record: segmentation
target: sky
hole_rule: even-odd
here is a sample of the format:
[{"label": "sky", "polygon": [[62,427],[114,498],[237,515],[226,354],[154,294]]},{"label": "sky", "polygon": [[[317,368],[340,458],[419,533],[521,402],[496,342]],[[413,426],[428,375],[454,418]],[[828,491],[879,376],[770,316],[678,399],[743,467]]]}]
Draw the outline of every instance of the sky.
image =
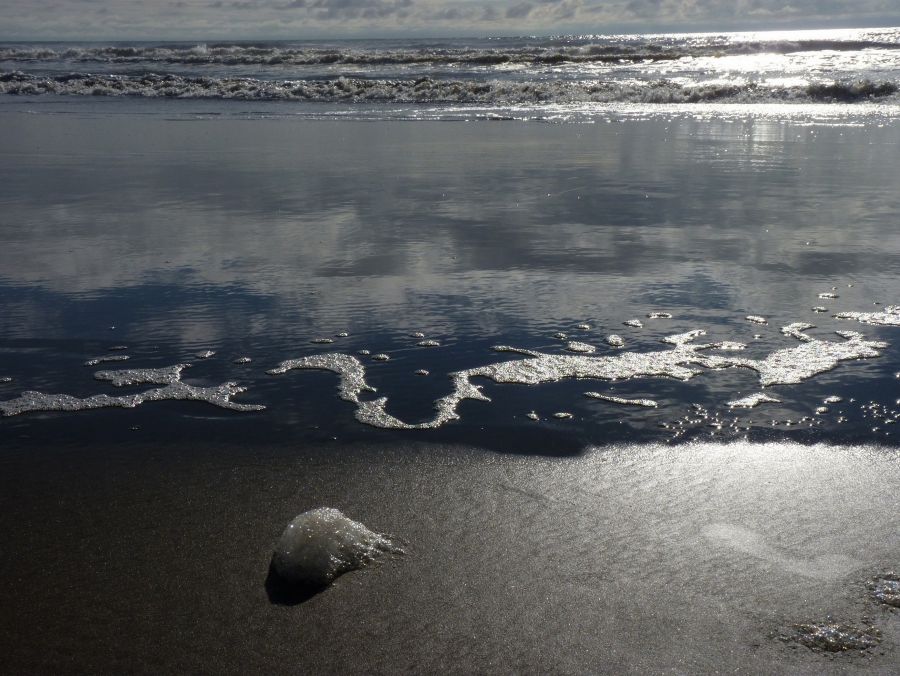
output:
[{"label": "sky", "polygon": [[839,27],[900,26],[900,0],[0,0],[0,40],[46,39],[88,40],[93,39],[268,39],[286,38],[530,35],[641,32],[752,30]]}]

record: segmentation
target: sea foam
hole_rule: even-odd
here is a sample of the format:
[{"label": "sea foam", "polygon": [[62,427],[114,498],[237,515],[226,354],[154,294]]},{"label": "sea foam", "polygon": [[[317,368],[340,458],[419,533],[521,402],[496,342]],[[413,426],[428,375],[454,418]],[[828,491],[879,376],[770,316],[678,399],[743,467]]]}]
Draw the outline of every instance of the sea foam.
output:
[{"label": "sea foam", "polygon": [[247,390],[234,382],[227,382],[217,386],[207,387],[194,386],[181,381],[181,371],[190,364],[177,364],[172,366],[154,369],[135,369],[112,371],[99,371],[94,374],[95,379],[109,381],[113,386],[120,387],[142,384],[155,384],[164,386],[133,394],[118,396],[102,394],[81,398],[66,394],[45,393],[37,391],[24,391],[19,397],[0,402],[0,414],[11,416],[31,412],[48,411],[82,411],[103,408],[134,408],[149,401],[178,400],[203,401],[221,408],[238,411],[262,411],[266,406],[235,403],[231,398]]},{"label": "sea foam", "polygon": [[354,356],[336,353],[286,360],[268,373],[281,374],[293,369],[325,369],[340,375],[340,397],[356,404],[356,419],[376,427],[399,429],[433,429],[459,418],[456,407],[465,399],[491,401],[471,380],[476,377],[486,378],[497,383],[535,385],[570,379],[627,380],[639,378],[667,377],[686,381],[706,371],[740,368],[756,371],[761,385],[795,384],[835,368],[840,362],[880,356],[879,349],[887,347],[887,343],[867,340],[857,332],[838,332],[841,342],[820,340],[805,333],[812,325],[795,323],[782,327],[782,333],[799,341],[800,345],[775,351],[760,360],[710,352],[741,351],[745,345],[733,342],[697,343],[696,339],[706,334],[702,329],[664,337],[662,342],[675,347],[666,350],[650,352],[623,351],[611,356],[601,356],[548,354],[509,346],[494,346],[497,351],[524,354],[525,358],[499,362],[451,373],[452,391],[434,402],[436,414],[430,421],[409,424],[386,412],[387,397],[364,401],[359,396],[363,391],[375,392],[374,388],[367,384],[365,366]]},{"label": "sea foam", "polygon": [[337,577],[349,571],[361,568],[385,553],[403,554],[402,549],[389,536],[371,531],[362,524],[348,518],[339,510],[332,508],[317,508],[298,515],[287,526],[276,544],[272,558],[272,564],[275,571],[285,581],[301,586],[323,587],[329,584]]}]

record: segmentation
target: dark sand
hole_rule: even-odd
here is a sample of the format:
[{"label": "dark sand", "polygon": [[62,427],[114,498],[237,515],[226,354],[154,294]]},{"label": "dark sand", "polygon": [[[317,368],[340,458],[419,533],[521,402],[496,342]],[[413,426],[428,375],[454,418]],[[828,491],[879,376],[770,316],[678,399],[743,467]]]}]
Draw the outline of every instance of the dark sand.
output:
[{"label": "dark sand", "polygon": [[[413,445],[404,448],[337,447],[299,449],[230,447],[98,448],[76,454],[9,450],[4,456],[1,511],[0,644],[4,672],[283,673],[491,672],[504,673],[897,673],[900,614],[870,600],[864,584],[873,574],[900,567],[900,471],[896,450],[775,444],[624,447],[588,451],[575,458],[528,458],[471,449]],[[331,588],[296,605],[266,591],[270,550],[285,524],[300,511],[331,505],[372,528],[406,539],[407,554],[343,576]],[[822,654],[772,638],[793,622],[822,621],[828,616],[857,625],[867,616],[884,634],[880,647],[865,654]]]}]

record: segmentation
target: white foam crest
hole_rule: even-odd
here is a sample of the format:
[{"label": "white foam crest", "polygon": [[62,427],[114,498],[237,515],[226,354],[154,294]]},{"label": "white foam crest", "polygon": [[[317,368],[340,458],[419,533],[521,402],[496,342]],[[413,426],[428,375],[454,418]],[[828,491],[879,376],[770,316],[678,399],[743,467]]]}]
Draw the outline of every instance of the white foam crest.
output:
[{"label": "white foam crest", "polygon": [[539,39],[530,39],[527,44],[487,46],[461,45],[457,46],[421,44],[407,47],[367,47],[359,45],[234,44],[164,45],[13,45],[0,47],[0,60],[16,62],[54,62],[137,64],[233,65],[290,66],[333,65],[382,66],[394,64],[448,65],[468,68],[512,64],[556,66],[562,64],[625,64],[678,61],[682,59],[760,54],[789,54],[797,52],[878,50],[888,54],[898,48],[895,34],[870,32],[851,37],[833,36],[810,39],[759,39],[756,35],[695,35],[675,40],[667,36],[565,36],[575,44],[560,44],[557,37],[545,42]]},{"label": "white foam crest", "polygon": [[53,95],[249,100],[282,100],[339,103],[476,104],[495,106],[599,103],[677,104],[732,103],[754,104],[769,103],[838,103],[896,101],[900,86],[894,82],[824,82],[801,86],[775,86],[756,83],[699,83],[685,84],[668,80],[645,81],[561,80],[450,80],[425,78],[400,80],[341,77],[329,80],[312,79],[274,80],[239,77],[192,77],[172,74],[112,75],[77,73],[51,77],[14,71],[0,73],[0,93],[26,96]]}]

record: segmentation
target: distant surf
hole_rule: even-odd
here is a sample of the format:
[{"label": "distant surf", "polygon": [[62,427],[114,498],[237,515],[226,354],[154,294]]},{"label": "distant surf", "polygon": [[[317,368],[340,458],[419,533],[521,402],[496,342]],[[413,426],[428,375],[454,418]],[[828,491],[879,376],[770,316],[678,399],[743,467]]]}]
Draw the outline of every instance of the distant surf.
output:
[{"label": "distant surf", "polygon": [[286,101],[319,104],[394,104],[414,107],[487,106],[515,119],[550,106],[635,104],[652,107],[666,104],[846,104],[872,102],[891,107],[900,103],[897,57],[900,52],[900,28],[769,33],[535,36],[456,39],[235,42],[199,43],[0,43],[0,94],[23,96],[79,96],[256,101]]}]

